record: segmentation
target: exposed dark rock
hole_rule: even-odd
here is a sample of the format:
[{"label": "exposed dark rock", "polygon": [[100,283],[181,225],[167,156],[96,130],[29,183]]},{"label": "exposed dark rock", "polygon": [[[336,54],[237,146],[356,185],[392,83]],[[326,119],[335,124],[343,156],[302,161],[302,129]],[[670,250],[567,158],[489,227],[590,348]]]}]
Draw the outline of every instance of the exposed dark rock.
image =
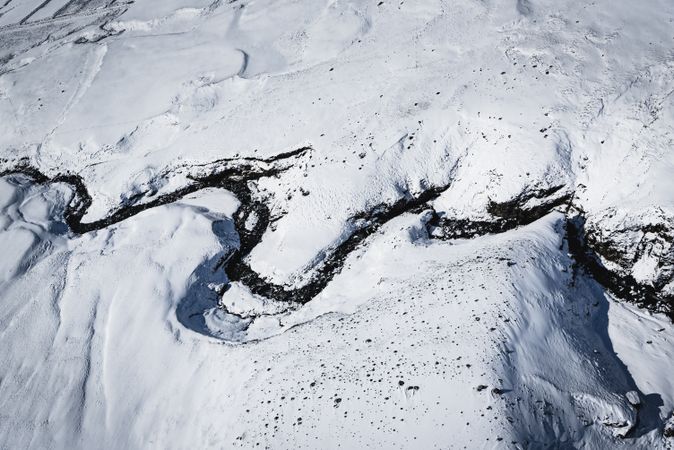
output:
[{"label": "exposed dark rock", "polygon": [[632,302],[643,308],[664,313],[674,321],[674,297],[661,295],[653,286],[641,284],[628,274],[618,274],[606,268],[597,254],[594,246],[589,244],[585,232],[585,218],[580,214],[567,219],[567,234],[569,250],[577,264],[578,268],[584,269],[597,281],[619,298]]},{"label": "exposed dark rock", "polygon": [[[674,218],[657,209],[644,211],[640,216],[626,216],[617,212],[613,209],[608,209],[603,216],[594,216],[585,223],[585,235],[588,246],[592,248],[605,266],[620,276],[638,276],[640,284],[652,287],[655,293],[663,298],[674,295]],[[643,261],[648,267],[644,272]]]},{"label": "exposed dark rock", "polygon": [[670,438],[674,438],[674,413],[672,413],[672,414],[668,420],[665,424],[663,433],[665,437]]}]

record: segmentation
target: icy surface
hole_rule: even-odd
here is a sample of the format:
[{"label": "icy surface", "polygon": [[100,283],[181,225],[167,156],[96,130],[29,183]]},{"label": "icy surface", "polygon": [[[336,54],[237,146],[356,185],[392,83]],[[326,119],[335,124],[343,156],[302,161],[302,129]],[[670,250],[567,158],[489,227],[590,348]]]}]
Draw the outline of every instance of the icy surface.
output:
[{"label": "icy surface", "polygon": [[[118,1],[110,0],[11,0],[0,3],[0,346],[0,448],[671,448],[674,402],[674,329],[667,309],[674,292],[674,6],[671,1],[434,0],[390,2],[351,0]],[[581,266],[569,239],[570,210],[583,216],[588,246],[611,275],[632,281],[663,301],[647,310],[624,301]],[[289,292],[320,285],[312,297],[280,301],[225,270],[261,224],[268,224],[241,261],[264,281]],[[431,233],[433,220],[459,220],[486,227],[498,217],[518,225],[444,240]],[[77,206],[83,223],[104,223],[80,234],[70,226]],[[348,242],[360,232],[366,236],[351,249]],[[438,194],[409,206],[434,188]]]}]

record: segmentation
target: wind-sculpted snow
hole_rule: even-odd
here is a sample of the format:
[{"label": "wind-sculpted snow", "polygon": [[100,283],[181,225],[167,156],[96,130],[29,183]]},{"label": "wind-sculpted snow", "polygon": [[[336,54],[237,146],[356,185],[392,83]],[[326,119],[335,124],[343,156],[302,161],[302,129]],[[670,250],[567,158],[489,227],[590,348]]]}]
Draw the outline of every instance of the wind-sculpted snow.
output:
[{"label": "wind-sculpted snow", "polygon": [[671,448],[674,431],[673,363],[674,203],[672,178],[674,126],[674,5],[670,2],[511,0],[506,1],[220,0],[113,1],[107,0],[0,0],[0,448]]},{"label": "wind-sculpted snow", "polygon": [[[28,382],[28,388],[42,390],[68,373],[82,375],[55,392],[57,409],[42,410],[36,418],[61,411],[63,419],[49,422],[33,433],[14,435],[17,445],[32,436],[40,440],[83,423],[82,433],[57,442],[63,445],[89,439],[112,446],[136,446],[145,441],[145,425],[129,434],[124,411],[134,411],[140,398],[144,408],[170,411],[167,420],[179,422],[185,404],[210,405],[225,424],[209,438],[244,446],[271,439],[280,446],[302,445],[304,435],[282,431],[285,426],[316,428],[324,440],[333,436],[317,412],[329,407],[350,428],[366,417],[377,417],[380,402],[391,405],[393,417],[379,416],[383,426],[368,438],[358,433],[340,440],[346,445],[402,442],[429,426],[447,427],[468,413],[470,425],[442,434],[454,442],[477,443],[474,429],[492,430],[491,438],[536,445],[571,440],[600,446],[614,435],[626,435],[628,446],[662,426],[653,411],[663,402],[658,394],[641,393],[611,349],[606,327],[608,303],[600,287],[582,276],[573,278],[573,263],[564,250],[564,221],[556,214],[515,232],[441,245],[424,242],[425,214],[405,214],[386,223],[359,255],[307,312],[323,317],[285,334],[292,348],[288,353],[274,339],[243,347],[209,346],[206,341],[194,340],[172,316],[181,308],[185,280],[198,259],[179,249],[185,244],[195,250],[213,249],[209,225],[222,236],[236,233],[225,224],[237,206],[232,205],[224,217],[211,209],[229,202],[205,195],[150,209],[91,236],[90,232],[67,245],[63,228],[42,225],[38,240],[47,244],[24,275],[2,286],[5,299],[41,278],[26,303],[8,303],[13,318],[5,329],[14,334],[32,331],[19,326],[22,317],[40,319],[53,338],[43,342],[32,341],[31,347],[57,345],[46,362],[36,352],[21,364],[41,375]],[[58,221],[59,209],[68,203],[67,190],[45,199],[56,207],[43,209],[41,197],[52,191],[18,181],[3,184],[3,209],[10,214],[18,205],[19,217],[8,233]],[[167,364],[201,387],[195,391],[170,389],[178,380],[159,370],[146,371]],[[8,423],[20,429],[34,411],[22,408]],[[54,365],[63,351],[83,350],[85,357]],[[26,387],[13,377],[3,384],[4,394],[19,393]],[[411,285],[405,274],[421,263],[428,270]],[[166,296],[168,304],[135,301],[153,292]],[[579,362],[561,372],[546,367],[559,359]],[[637,412],[621,393],[634,391],[643,406]],[[128,386],[122,374],[143,374],[141,385]],[[218,385],[219,399],[229,399],[222,410],[208,397]],[[52,313],[45,305],[58,305],[60,321],[45,321]],[[215,375],[230,366],[226,389]],[[596,372],[583,369],[585,358],[604,369]],[[42,274],[58,261],[61,270],[49,278]],[[147,396],[149,390],[168,389],[172,396]],[[89,280],[96,274],[105,274],[105,282],[97,287]],[[243,396],[232,391],[252,375]],[[391,434],[403,418],[409,430]],[[344,341],[348,335],[364,355],[351,355],[355,345]],[[13,339],[4,352],[15,352],[20,342]],[[263,426],[270,416],[276,417],[273,431]],[[188,444],[169,432],[172,445]],[[166,269],[174,275],[167,286],[163,281]],[[357,376],[361,364],[366,364],[368,376]],[[235,349],[256,349],[254,358]],[[554,358],[539,359],[540,352],[554,352]],[[477,353],[466,349],[478,342],[483,343]],[[81,325],[86,334],[72,342]],[[374,298],[362,290],[372,283]],[[324,316],[328,311],[341,311],[335,317]],[[69,347],[60,345],[65,338],[72,341]],[[462,413],[450,406],[459,401]],[[220,243],[235,246],[235,239]],[[307,369],[297,373],[296,363]],[[414,351],[401,353],[409,344]],[[14,236],[15,248],[23,244]],[[265,397],[274,403],[265,408]],[[335,303],[335,295],[347,297]],[[95,425],[105,419],[105,428]]]}]

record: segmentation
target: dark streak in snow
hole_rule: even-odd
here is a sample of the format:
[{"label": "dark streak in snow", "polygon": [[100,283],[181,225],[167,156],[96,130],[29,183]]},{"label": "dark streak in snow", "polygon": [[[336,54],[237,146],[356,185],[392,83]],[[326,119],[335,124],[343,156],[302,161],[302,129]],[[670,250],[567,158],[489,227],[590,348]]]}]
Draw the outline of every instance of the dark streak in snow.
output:
[{"label": "dark streak in snow", "polygon": [[[494,219],[490,221],[474,221],[466,219],[446,219],[435,211],[430,203],[450,186],[431,187],[417,194],[408,193],[392,204],[381,204],[353,216],[348,225],[353,231],[346,239],[334,247],[319,263],[309,281],[302,286],[293,288],[271,282],[252,269],[246,261],[247,256],[261,240],[270,223],[270,210],[263,200],[255,199],[248,182],[277,175],[289,167],[274,165],[303,156],[311,150],[308,146],[266,159],[252,158],[223,159],[208,165],[217,167],[210,174],[192,178],[193,183],[143,203],[135,203],[147,193],[135,196],[103,218],[92,222],[82,221],[92,201],[82,178],[75,174],[59,174],[50,178],[27,164],[0,173],[0,177],[21,173],[37,183],[66,183],[73,188],[75,195],[64,214],[65,221],[73,232],[79,234],[102,229],[135,215],[147,209],[175,202],[187,195],[211,187],[226,189],[235,194],[242,204],[234,216],[234,224],[240,240],[239,248],[222,259],[216,267],[224,267],[228,280],[241,282],[254,294],[278,301],[305,304],[319,294],[342,268],[347,257],[369,236],[389,221],[403,214],[431,209],[431,215],[426,225],[429,237],[439,239],[470,238],[486,234],[499,233],[533,222],[561,205],[570,205],[571,195],[562,185],[543,190],[528,190],[506,202],[489,202],[488,211]],[[630,277],[619,277],[602,266],[582,236],[582,218],[569,221],[569,246],[578,263],[583,265],[597,280],[618,296],[635,302],[641,306],[662,309],[663,302],[672,303],[672,299],[660,299],[652,288],[640,285]],[[251,215],[256,217],[255,225],[249,230],[245,225]],[[259,163],[266,164],[269,168],[259,168]],[[672,317],[672,309],[665,309],[667,313]],[[534,200],[534,206],[527,206]]]}]

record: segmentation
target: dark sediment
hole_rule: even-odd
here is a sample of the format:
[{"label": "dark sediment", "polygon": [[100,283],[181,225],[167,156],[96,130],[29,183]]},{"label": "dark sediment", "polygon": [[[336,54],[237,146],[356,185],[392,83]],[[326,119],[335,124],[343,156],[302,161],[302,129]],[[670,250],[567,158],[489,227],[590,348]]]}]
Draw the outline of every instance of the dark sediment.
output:
[{"label": "dark sediment", "polygon": [[[82,178],[75,174],[59,174],[50,178],[29,165],[20,165],[13,169],[0,172],[0,176],[19,174],[29,177],[36,183],[66,183],[74,190],[74,197],[64,213],[64,220],[73,232],[79,234],[102,229],[133,216],[147,209],[175,202],[187,195],[206,188],[221,188],[232,192],[242,204],[234,216],[234,225],[239,237],[240,247],[222,259],[217,266],[224,269],[228,280],[242,283],[254,294],[282,302],[306,303],[319,294],[342,268],[347,257],[369,236],[389,221],[403,214],[431,210],[431,217],[425,224],[430,238],[438,239],[471,238],[486,234],[501,233],[537,220],[555,208],[565,205],[569,208],[572,195],[559,186],[544,190],[529,190],[506,202],[489,202],[488,210],[493,220],[448,219],[435,211],[430,203],[450,186],[432,187],[414,195],[408,194],[391,204],[381,204],[353,216],[348,223],[351,234],[326,253],[304,285],[294,288],[270,282],[252,269],[246,261],[246,257],[261,240],[270,223],[270,210],[263,200],[256,199],[249,183],[264,177],[276,176],[288,168],[287,164],[309,152],[310,148],[301,148],[267,159],[249,158],[225,159],[209,164],[210,173],[191,177],[192,183],[174,191],[154,197],[147,193],[138,194],[103,218],[90,222],[81,221],[93,201]],[[582,215],[567,220],[567,231],[570,250],[578,264],[615,295],[647,308],[665,312],[671,317],[674,299],[661,297],[654,288],[637,283],[632,277],[618,276],[604,267],[585,239]],[[253,215],[256,220],[249,230],[246,225]],[[146,202],[138,203],[142,198],[149,198]]]},{"label": "dark sediment", "polygon": [[[147,209],[175,202],[192,193],[208,188],[222,188],[230,191],[240,197],[240,202],[244,203],[252,197],[247,183],[261,178],[277,175],[286,168],[273,167],[274,163],[303,155],[309,151],[308,146],[296,150],[265,159],[250,158],[230,159],[219,160],[212,164],[215,168],[212,173],[206,175],[190,177],[194,182],[172,192],[160,195],[142,203],[134,203],[146,195],[138,194],[101,219],[90,222],[83,222],[82,219],[91,205],[92,199],[81,176],[74,174],[59,174],[50,178],[35,168],[25,164],[21,164],[14,168],[0,172],[0,177],[19,174],[29,177],[37,184],[54,183],[66,183],[74,190],[74,198],[64,212],[64,218],[71,231],[77,234],[100,230],[129,218]],[[255,163],[271,164],[270,168],[257,168]]]},{"label": "dark sediment", "polygon": [[[434,238],[446,240],[451,239],[466,239],[476,237],[481,235],[501,233],[533,222],[546,215],[558,206],[567,205],[573,196],[569,193],[561,190],[565,187],[561,185],[549,189],[526,191],[506,202],[498,202],[490,201],[486,211],[492,216],[492,220],[473,220],[467,219],[445,218],[434,212],[432,217],[428,224],[429,230]],[[528,208],[526,204],[534,198],[540,202],[536,205]]]},{"label": "dark sediment", "polygon": [[389,205],[381,204],[365,212],[357,214],[351,218],[350,225],[354,230],[349,236],[328,253],[314,273],[309,282],[299,288],[291,289],[265,280],[244,261],[245,257],[260,240],[268,224],[269,212],[263,204],[253,203],[253,209],[259,218],[254,231],[248,233],[244,227],[250,208],[242,207],[235,216],[236,230],[244,230],[241,247],[229,259],[226,264],[226,271],[230,280],[242,282],[255,294],[279,301],[290,301],[300,303],[306,303],[320,293],[342,267],[347,256],[369,236],[390,220],[408,212],[419,212],[428,207],[428,202],[438,197],[448,186],[426,189],[416,196],[409,195]]}]

